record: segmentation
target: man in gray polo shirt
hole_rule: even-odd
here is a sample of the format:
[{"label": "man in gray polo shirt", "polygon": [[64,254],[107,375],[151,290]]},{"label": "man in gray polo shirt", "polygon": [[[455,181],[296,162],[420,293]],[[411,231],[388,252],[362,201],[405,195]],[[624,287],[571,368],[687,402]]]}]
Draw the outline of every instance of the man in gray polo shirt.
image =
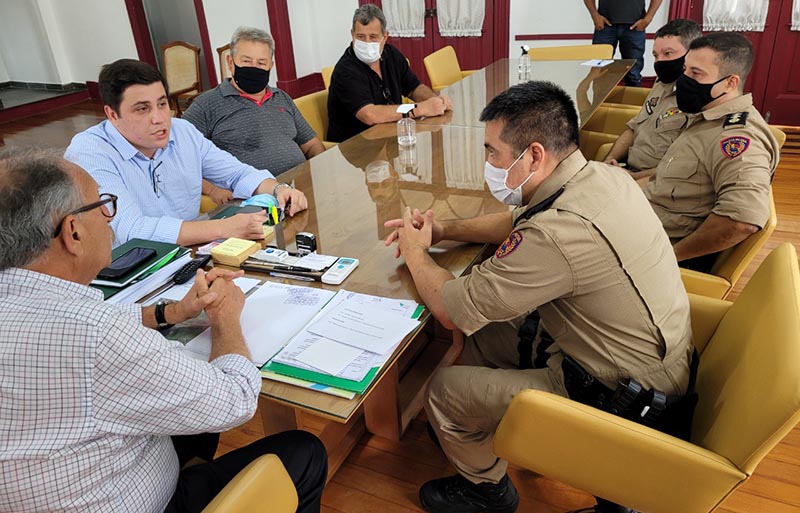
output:
[{"label": "man in gray polo shirt", "polygon": [[267,169],[277,176],[325,150],[320,140],[301,114],[288,94],[279,89],[268,87],[270,71],[273,65],[274,45],[272,37],[265,31],[249,27],[239,27],[232,36],[231,52],[226,61],[233,78],[224,80],[222,84],[198,97],[184,114],[183,118],[191,122],[207,138],[242,161],[259,169]]}]

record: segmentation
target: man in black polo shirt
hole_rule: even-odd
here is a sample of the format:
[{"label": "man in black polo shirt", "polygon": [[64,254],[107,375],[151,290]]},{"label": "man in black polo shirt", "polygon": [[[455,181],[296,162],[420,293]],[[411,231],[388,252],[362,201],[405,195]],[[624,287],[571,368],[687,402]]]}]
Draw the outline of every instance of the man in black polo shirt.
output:
[{"label": "man in black polo shirt", "polygon": [[373,124],[397,121],[402,116],[396,112],[396,105],[402,103],[402,96],[408,96],[417,103],[411,114],[412,117],[437,116],[453,108],[450,99],[443,95],[438,95],[421,83],[411,70],[406,59],[400,51],[386,43],[388,36],[385,17],[380,9],[372,4],[365,4],[355,11],[351,33],[354,41],[335,66],[331,79],[328,101],[329,126],[326,141],[341,142],[361,132]]},{"label": "man in black polo shirt", "polygon": [[[636,59],[636,62],[625,77],[625,85],[639,87],[641,83],[641,74],[644,64],[644,56],[646,37],[645,30],[652,21],[653,17],[661,4],[663,0],[650,0],[649,5],[645,12],[644,0],[583,0],[590,14],[595,27],[592,44],[610,44],[616,49],[618,42],[620,47],[620,53],[623,59]],[[600,5],[594,5],[598,1]]]}]

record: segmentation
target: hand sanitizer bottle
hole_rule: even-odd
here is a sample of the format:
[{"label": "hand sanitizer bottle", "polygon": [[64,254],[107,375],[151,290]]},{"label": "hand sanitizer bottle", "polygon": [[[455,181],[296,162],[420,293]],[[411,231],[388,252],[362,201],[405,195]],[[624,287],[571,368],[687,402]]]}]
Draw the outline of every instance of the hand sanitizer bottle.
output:
[{"label": "hand sanitizer bottle", "polygon": [[531,61],[529,55],[528,56],[529,46],[527,45],[522,45],[521,48],[522,52],[519,59],[518,68],[518,77],[520,81],[525,81],[530,79],[531,65]]},{"label": "hand sanitizer bottle", "polygon": [[414,119],[409,116],[412,109],[407,110],[409,111],[402,112],[402,118],[397,123],[397,134],[398,144],[401,146],[408,146],[416,144],[416,123]]}]

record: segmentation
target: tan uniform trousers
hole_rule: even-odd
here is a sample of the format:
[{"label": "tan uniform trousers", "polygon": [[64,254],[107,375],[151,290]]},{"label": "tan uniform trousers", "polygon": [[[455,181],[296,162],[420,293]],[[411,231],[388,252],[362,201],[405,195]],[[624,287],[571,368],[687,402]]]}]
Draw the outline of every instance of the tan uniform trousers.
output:
[{"label": "tan uniform trousers", "polygon": [[535,389],[566,396],[561,369],[561,354],[556,354],[548,359],[548,368],[520,370],[517,347],[519,326],[524,321],[523,317],[514,321],[490,324],[466,339],[460,365],[439,369],[430,381],[425,407],[428,418],[436,433],[445,453],[460,474],[474,483],[488,482],[497,483],[505,475],[508,462],[497,457],[493,452],[492,444],[497,427],[513,397],[522,390]]}]

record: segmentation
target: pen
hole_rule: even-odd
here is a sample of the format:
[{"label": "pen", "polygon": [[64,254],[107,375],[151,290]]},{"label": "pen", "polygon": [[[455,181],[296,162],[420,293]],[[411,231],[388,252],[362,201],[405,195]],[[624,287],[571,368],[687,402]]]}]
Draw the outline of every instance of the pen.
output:
[{"label": "pen", "polygon": [[308,268],[292,266],[276,265],[272,267],[273,270],[282,271],[307,272],[314,272],[314,270]]},{"label": "pen", "polygon": [[270,276],[295,280],[312,282],[315,281],[313,278],[305,276],[287,274],[276,272],[269,272]]}]

